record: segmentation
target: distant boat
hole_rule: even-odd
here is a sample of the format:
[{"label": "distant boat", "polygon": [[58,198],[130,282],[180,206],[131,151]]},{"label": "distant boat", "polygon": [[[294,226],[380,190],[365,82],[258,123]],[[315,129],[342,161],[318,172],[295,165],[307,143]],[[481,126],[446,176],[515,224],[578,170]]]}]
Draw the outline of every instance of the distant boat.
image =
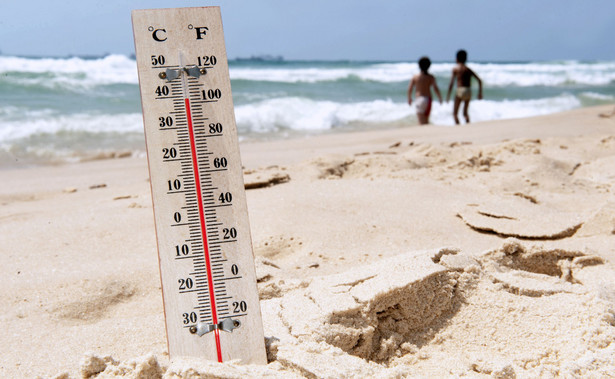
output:
[{"label": "distant boat", "polygon": [[278,56],[268,55],[254,55],[250,57],[238,57],[233,60],[241,62],[242,61],[263,62],[280,62],[284,61],[284,60],[283,56],[279,55]]}]

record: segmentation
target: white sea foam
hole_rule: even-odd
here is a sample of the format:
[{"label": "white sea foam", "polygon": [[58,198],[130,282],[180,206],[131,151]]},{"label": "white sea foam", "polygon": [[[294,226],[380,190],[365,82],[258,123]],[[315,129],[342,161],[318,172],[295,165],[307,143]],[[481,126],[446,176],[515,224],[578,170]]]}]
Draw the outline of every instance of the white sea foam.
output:
[{"label": "white sea foam", "polygon": [[61,114],[49,109],[45,109],[33,111],[21,111],[15,107],[2,107],[0,111],[0,115],[4,113],[17,113],[22,117],[12,119],[8,117],[3,121],[0,130],[0,143],[9,143],[42,134],[55,135],[62,133],[116,133],[121,134],[135,132],[142,132],[143,128],[141,113],[108,115],[83,113],[71,115]]},{"label": "white sea foam", "polygon": [[[615,63],[611,62],[597,63],[584,63],[573,61],[569,62],[503,64],[499,63],[473,63],[469,64],[481,78],[486,86],[558,86],[575,84],[596,86],[605,85],[615,81]],[[340,80],[355,77],[362,80],[387,83],[407,81],[419,71],[415,63],[403,63],[392,63],[370,64],[364,66],[343,68],[311,67],[301,68],[278,67],[260,68],[230,68],[231,78],[236,79],[294,83],[311,83]],[[435,63],[430,67],[430,72],[440,78],[449,78],[454,65],[450,63]]]},{"label": "white sea foam", "polygon": [[605,85],[615,81],[615,63],[610,62],[606,63],[584,63],[572,61],[568,62],[513,64],[477,64],[472,66],[475,71],[479,74],[486,84],[494,86],[558,86],[575,84],[595,86]]},{"label": "white sea foam", "polygon": [[581,92],[580,96],[601,101],[611,101],[615,99],[615,95],[607,95],[599,93],[591,92]]},{"label": "white sea foam", "polygon": [[313,83],[325,81],[334,81],[348,77],[354,71],[350,69],[330,68],[323,69],[319,68],[294,68],[290,69],[274,68],[234,68],[230,67],[229,72],[231,79],[243,80],[276,82],[293,83]]},{"label": "white sea foam", "polygon": [[[0,56],[0,74],[5,74],[5,80],[14,80],[19,84],[32,85],[36,84],[50,86],[57,84],[69,86],[92,86],[96,85],[120,83],[138,84],[138,79],[135,61],[123,55],[109,55],[99,59],[84,59],[76,57],[68,58],[40,58],[40,59],[6,56]],[[47,74],[34,77],[29,77],[10,75],[16,73],[24,73]]]},{"label": "white sea foam", "polygon": [[[282,130],[307,131],[324,131],[351,124],[392,123],[403,125],[416,124],[415,110],[404,103],[397,103],[390,100],[378,100],[369,102],[349,103],[339,103],[328,101],[316,101],[303,98],[281,98],[262,101],[257,103],[236,107],[236,117],[239,129],[244,133],[271,133]],[[560,96],[533,100],[473,101],[470,108],[472,122],[535,116],[573,109],[582,105],[574,95],[564,94]],[[453,125],[452,110],[452,102],[441,105],[435,100],[432,109],[431,123],[442,125]]]},{"label": "white sea foam", "polygon": [[[581,106],[581,102],[575,97],[569,94],[563,94],[561,96],[531,100],[514,100],[494,101],[488,100],[476,101],[472,101],[469,110],[470,117],[472,122],[507,119],[522,118],[549,114],[573,109]],[[453,125],[454,121],[452,117],[452,102],[443,106],[435,106],[432,115],[431,119],[433,123],[443,125]],[[458,116],[463,121],[462,112],[460,108]]]},{"label": "white sea foam", "polygon": [[21,123],[25,116],[30,119],[34,119],[51,116],[52,114],[56,112],[48,108],[44,109],[30,110],[26,107],[13,105],[5,105],[0,107],[0,119],[2,122],[2,128],[0,128],[0,134],[5,127],[5,126],[11,124],[11,122]]},{"label": "white sea foam", "polygon": [[277,130],[316,131],[326,130],[353,123],[391,122],[403,119],[412,112],[406,104],[395,103],[390,100],[378,100],[369,102],[349,103],[340,103],[329,101],[317,101],[304,98],[291,98],[278,98],[236,107],[235,111],[238,127],[242,132],[251,133],[260,133],[273,132]]},{"label": "white sea foam", "polygon": [[[329,101],[318,101],[305,98],[292,97],[267,100],[235,107],[236,118],[240,133],[253,134],[273,133],[285,130],[315,132],[324,131],[356,124],[381,124],[392,123],[410,125],[417,123],[414,108],[391,100],[380,100],[352,103],[340,103]],[[141,115],[137,113],[109,115],[80,113],[71,115],[61,114],[49,109],[26,111],[14,106],[0,107],[3,123],[0,132],[0,144],[25,139],[33,136],[46,134],[51,135],[65,133],[116,133],[119,139],[125,133],[142,133],[143,128]],[[557,97],[532,100],[472,101],[470,109],[472,121],[479,121],[536,116],[572,109],[581,106],[580,101],[573,95],[565,94]],[[440,105],[436,100],[433,105],[431,119],[434,124],[452,125],[452,102]]]},{"label": "white sea foam", "polygon": [[413,75],[419,72],[416,64],[404,63],[387,63],[385,64],[372,64],[356,67],[301,67],[295,68],[279,67],[257,68],[230,68],[230,75],[232,79],[244,80],[263,81],[294,83],[312,83],[341,80],[355,77],[362,80],[388,83],[393,82],[406,81]]},{"label": "white sea foam", "polygon": [[[99,59],[65,58],[43,58],[39,59],[7,56],[0,56],[0,73],[46,73],[50,75],[29,78],[18,77],[24,83],[48,85],[85,86],[119,83],[137,84],[138,80],[135,61],[123,55],[110,55]],[[275,64],[248,66],[236,66],[231,61],[230,70],[231,79],[291,83],[314,83],[357,78],[361,80],[388,83],[406,81],[419,71],[416,62],[372,63],[343,63],[291,64]],[[488,86],[558,86],[574,84],[596,86],[608,84],[615,81],[615,62],[588,62],[566,61],[562,62],[499,63],[468,63]],[[435,75],[443,79],[448,79],[454,66],[452,63],[433,63],[430,70]],[[12,76],[8,75],[5,79],[10,80]]]}]

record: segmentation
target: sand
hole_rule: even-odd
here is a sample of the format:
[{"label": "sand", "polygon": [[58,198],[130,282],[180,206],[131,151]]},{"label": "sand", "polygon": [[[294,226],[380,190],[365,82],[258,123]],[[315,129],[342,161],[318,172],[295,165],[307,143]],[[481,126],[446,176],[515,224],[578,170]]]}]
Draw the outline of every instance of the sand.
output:
[{"label": "sand", "polygon": [[245,143],[241,147],[269,362],[265,367],[189,360],[168,361],[152,210],[146,159],[136,157],[2,171],[0,191],[0,377],[91,378],[234,378],[257,377],[302,378],[495,377],[499,378],[570,377],[615,377],[615,119],[597,117],[611,107],[598,107],[533,118],[480,123],[457,127],[433,126],[328,135],[297,140]]}]

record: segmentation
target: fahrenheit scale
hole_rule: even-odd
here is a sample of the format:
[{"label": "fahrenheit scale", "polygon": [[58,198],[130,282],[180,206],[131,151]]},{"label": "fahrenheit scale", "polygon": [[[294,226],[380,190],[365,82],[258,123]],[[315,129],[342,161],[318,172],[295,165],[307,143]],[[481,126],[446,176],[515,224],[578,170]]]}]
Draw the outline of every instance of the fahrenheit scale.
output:
[{"label": "fahrenheit scale", "polygon": [[185,356],[202,357],[220,362],[239,359],[244,363],[266,364],[263,330],[256,281],[245,194],[220,12],[218,7],[133,10],[132,16],[154,210],[169,352],[172,358]]}]

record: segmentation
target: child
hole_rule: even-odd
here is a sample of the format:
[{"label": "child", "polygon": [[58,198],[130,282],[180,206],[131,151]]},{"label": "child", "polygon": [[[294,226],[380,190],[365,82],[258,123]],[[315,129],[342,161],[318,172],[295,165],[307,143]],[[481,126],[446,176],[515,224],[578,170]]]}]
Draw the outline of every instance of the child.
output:
[{"label": "child", "polygon": [[416,88],[416,99],[415,103],[416,111],[419,122],[421,125],[428,124],[432,101],[431,92],[431,88],[432,86],[442,105],[442,98],[434,76],[428,73],[431,62],[428,57],[422,57],[418,62],[421,72],[413,77],[410,82],[407,95],[408,97],[408,104],[412,105],[412,93],[415,86]]},{"label": "child", "polygon": [[464,104],[463,114],[467,124],[470,122],[468,111],[469,105],[471,98],[471,80],[473,76],[478,82],[479,87],[478,100],[482,99],[482,83],[479,77],[469,68],[465,64],[467,57],[467,52],[464,50],[459,50],[456,56],[457,66],[453,68],[452,75],[447,94],[447,102],[449,101],[455,79],[457,79],[457,87],[453,111],[455,123],[459,125],[459,120],[457,116],[460,104],[463,100]]}]

